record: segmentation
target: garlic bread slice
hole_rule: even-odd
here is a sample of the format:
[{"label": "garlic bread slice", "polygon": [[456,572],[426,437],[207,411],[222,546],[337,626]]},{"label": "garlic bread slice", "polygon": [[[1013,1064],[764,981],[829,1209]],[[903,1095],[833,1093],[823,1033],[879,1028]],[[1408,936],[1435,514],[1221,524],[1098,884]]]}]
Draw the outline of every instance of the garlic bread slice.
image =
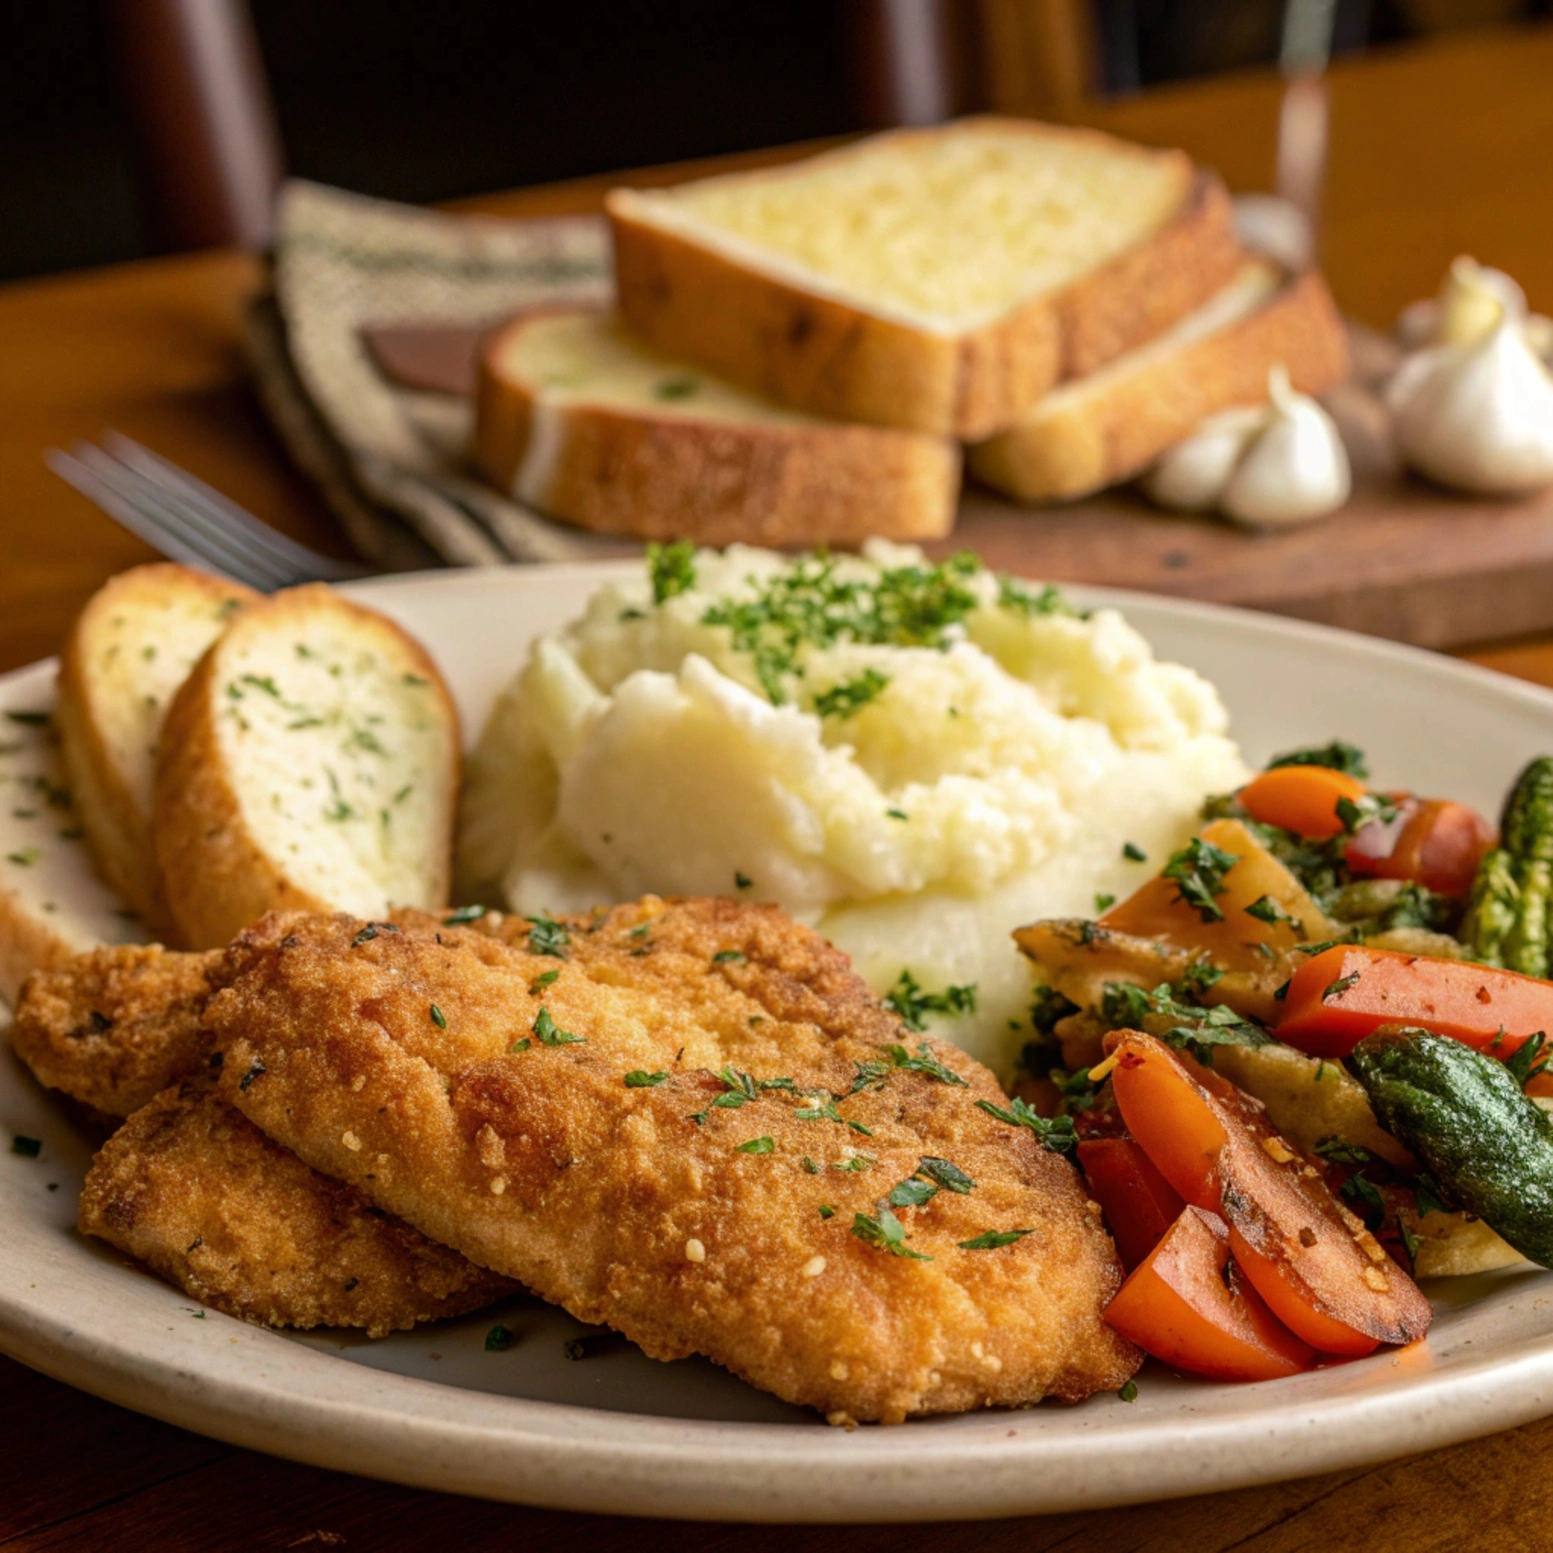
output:
[{"label": "garlic bread slice", "polygon": [[279,593],[240,612],[178,692],[164,728],[156,775],[153,836],[167,901],[181,940],[191,949],[223,945],[252,920],[270,909],[344,910],[372,920],[398,904],[434,909],[446,904],[461,750],[456,709],[441,675],[420,645],[387,618],[316,584]]},{"label": "garlic bread slice", "polygon": [[171,924],[162,898],[151,838],[151,813],[157,749],[168,707],[196,662],[227,625],[236,609],[260,596],[239,584],[169,562],[136,567],[111,579],[92,596],[73,627],[61,653],[56,717],[63,763],[79,822],[104,880],[157,932],[167,933]]}]

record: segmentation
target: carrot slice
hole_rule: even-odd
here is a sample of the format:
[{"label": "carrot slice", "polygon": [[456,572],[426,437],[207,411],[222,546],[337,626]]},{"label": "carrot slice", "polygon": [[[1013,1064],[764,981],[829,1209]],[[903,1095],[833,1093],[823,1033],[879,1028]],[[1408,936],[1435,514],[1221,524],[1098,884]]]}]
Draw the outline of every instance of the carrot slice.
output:
[{"label": "carrot slice", "polygon": [[1133,1271],[1104,1312],[1105,1321],[1151,1355],[1176,1368],[1226,1381],[1257,1381],[1277,1378],[1310,1368],[1315,1360],[1314,1350],[1282,1325],[1231,1262],[1228,1230],[1218,1216],[1187,1206],[1144,1262]]},{"label": "carrot slice", "polygon": [[1247,784],[1238,794],[1239,803],[1256,820],[1314,839],[1328,839],[1341,833],[1345,827],[1337,812],[1338,801],[1345,798],[1354,803],[1367,792],[1364,782],[1343,772],[1316,766],[1286,766],[1266,771]]},{"label": "carrot slice", "polygon": [[1091,1194],[1100,1203],[1124,1267],[1130,1272],[1145,1260],[1186,1206],[1138,1144],[1129,1138],[1093,1138],[1079,1142],[1076,1154]]},{"label": "carrot slice", "polygon": [[1423,1335],[1432,1319],[1428,1302],[1369,1232],[1333,1198],[1320,1175],[1271,1129],[1255,1102],[1187,1056],[1140,1032],[1126,1031],[1112,1048],[1119,1059],[1112,1078],[1116,1101],[1131,1134],[1174,1189],[1192,1206],[1221,1213],[1229,1227],[1230,1245],[1239,1266],[1276,1315],[1301,1338],[1323,1352],[1362,1355],[1382,1342],[1402,1343]]},{"label": "carrot slice", "polygon": [[1500,1059],[1509,1057],[1535,1032],[1553,1033],[1553,983],[1514,972],[1469,962],[1410,955],[1361,946],[1340,945],[1310,957],[1292,976],[1276,1033],[1280,1039],[1315,1057],[1346,1058],[1358,1042],[1385,1024],[1415,1026],[1459,1040]]}]

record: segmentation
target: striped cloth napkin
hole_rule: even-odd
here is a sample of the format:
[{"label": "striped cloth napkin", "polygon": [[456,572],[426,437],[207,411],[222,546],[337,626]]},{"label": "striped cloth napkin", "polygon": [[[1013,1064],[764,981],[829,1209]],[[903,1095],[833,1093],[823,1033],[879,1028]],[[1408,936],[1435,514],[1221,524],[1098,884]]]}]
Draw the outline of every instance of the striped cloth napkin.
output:
[{"label": "striped cloth napkin", "polygon": [[359,552],[386,570],[580,559],[629,552],[631,546],[557,524],[480,481],[466,459],[474,409],[455,362],[438,388],[384,370],[417,334],[440,338],[442,351],[471,362],[480,333],[521,310],[553,302],[608,303],[613,292],[607,229],[599,217],[520,220],[439,214],[293,179],[281,191],[271,288],[254,299],[247,314],[246,344],[261,400],[296,463],[314,480]]}]

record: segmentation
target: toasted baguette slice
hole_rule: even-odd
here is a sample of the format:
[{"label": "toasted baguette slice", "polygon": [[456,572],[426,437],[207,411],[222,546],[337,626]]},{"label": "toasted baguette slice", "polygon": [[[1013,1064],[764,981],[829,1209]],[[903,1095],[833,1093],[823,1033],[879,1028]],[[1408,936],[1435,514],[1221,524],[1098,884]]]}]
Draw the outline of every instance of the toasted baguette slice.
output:
[{"label": "toasted baguette slice", "polygon": [[395,904],[435,908],[445,905],[461,756],[457,714],[446,686],[425,650],[390,620],[317,584],[282,592],[243,610],[201,659],[173,702],[163,732],[155,782],[153,838],[167,900],[182,941],[190,948],[218,947],[270,908],[340,910],[379,919]]},{"label": "toasted baguette slice", "polygon": [[157,748],[168,706],[197,661],[227,625],[234,610],[260,596],[244,586],[169,562],[137,567],[110,580],[90,600],[75,623],[60,656],[58,716],[63,761],[81,824],[104,879],[158,933],[170,928],[151,841],[151,813]]},{"label": "toasted baguette slice", "polygon": [[636,342],[617,321],[599,312],[557,309],[520,318],[496,335],[483,354],[478,393],[476,460],[489,480],[549,514],[591,530],[650,539],[688,538],[710,546],[741,542],[771,546],[858,543],[873,534],[904,541],[942,537],[953,525],[960,464],[959,448],[946,439],[913,432],[820,420],[757,398]]},{"label": "toasted baguette slice", "polygon": [[1020,422],[970,450],[970,468],[977,478],[1024,502],[1043,502],[1080,496],[1134,477],[1211,414],[1227,407],[1265,402],[1270,367],[1283,363],[1297,389],[1316,395],[1347,377],[1348,357],[1343,325],[1321,275],[1311,271],[1291,278],[1265,260],[1253,259],[1213,298],[1163,334],[1084,379],[1057,387]]},{"label": "toasted baguette slice", "polygon": [[52,715],[41,692],[8,694],[0,726],[0,994],[13,1005],[22,984],[34,970],[55,968],[76,955],[106,944],[137,942],[147,936],[144,927],[95,871],[59,757]]},{"label": "toasted baguette slice", "polygon": [[1002,430],[1062,378],[1084,375],[1174,322],[1227,282],[1239,259],[1223,185],[1180,152],[1146,149],[1091,131],[988,117],[875,137],[792,165],[709,179],[662,191],[613,190],[605,203],[614,236],[619,307],[628,324],[654,346],[720,372],[742,386],[813,413],[974,439]]}]

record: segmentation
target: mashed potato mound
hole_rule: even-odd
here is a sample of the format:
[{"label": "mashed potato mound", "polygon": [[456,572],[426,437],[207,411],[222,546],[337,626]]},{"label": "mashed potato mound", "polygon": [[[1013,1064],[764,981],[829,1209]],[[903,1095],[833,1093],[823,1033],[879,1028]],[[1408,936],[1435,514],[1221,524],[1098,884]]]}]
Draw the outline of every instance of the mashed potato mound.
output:
[{"label": "mashed potato mound", "polygon": [[[1114,610],[1079,615],[1054,591],[998,577],[967,557],[934,568],[916,550],[878,544],[859,557],[794,560],[756,549],[660,552],[641,578],[601,586],[576,622],[539,642],[493,712],[470,766],[459,858],[461,895],[524,912],[574,910],[644,894],[719,894],[778,902],[834,939],[880,993],[907,971],[929,992],[974,984],[976,1011],[941,1020],[939,1031],[1003,1072],[1029,1032],[1030,976],[1008,933],[1033,917],[1095,914],[1097,895],[1128,893],[1189,836],[1204,795],[1236,787],[1246,777],[1215,689],[1188,668],[1155,661],[1148,645]],[[1151,862],[1123,856],[1127,842]]]}]

